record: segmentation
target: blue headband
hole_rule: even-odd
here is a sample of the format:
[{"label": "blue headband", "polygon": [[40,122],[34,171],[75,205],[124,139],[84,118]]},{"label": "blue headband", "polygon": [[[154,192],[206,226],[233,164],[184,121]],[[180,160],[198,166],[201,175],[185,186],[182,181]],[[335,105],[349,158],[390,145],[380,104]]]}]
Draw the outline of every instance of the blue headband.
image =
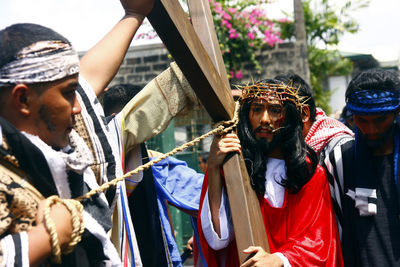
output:
[{"label": "blue headband", "polygon": [[348,96],[346,100],[346,104],[349,111],[357,115],[366,115],[371,114],[386,113],[391,112],[395,110],[399,107],[400,103],[400,94],[398,91],[378,90],[363,90],[361,91],[357,91]]}]

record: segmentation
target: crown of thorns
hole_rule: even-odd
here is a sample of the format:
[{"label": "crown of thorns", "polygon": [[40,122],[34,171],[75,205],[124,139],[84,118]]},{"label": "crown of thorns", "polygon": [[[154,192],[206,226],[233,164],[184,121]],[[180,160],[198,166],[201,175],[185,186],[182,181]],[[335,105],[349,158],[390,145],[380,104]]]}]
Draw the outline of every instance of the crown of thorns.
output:
[{"label": "crown of thorns", "polygon": [[246,85],[237,85],[236,87],[242,91],[242,94],[240,100],[241,103],[248,99],[267,98],[276,98],[282,103],[285,101],[289,101],[296,105],[296,108],[301,112],[303,112],[303,109],[309,105],[305,103],[310,99],[306,96],[300,96],[299,91],[300,87],[293,87],[293,81],[291,81],[287,84],[282,83],[278,84],[259,82],[253,82]]}]

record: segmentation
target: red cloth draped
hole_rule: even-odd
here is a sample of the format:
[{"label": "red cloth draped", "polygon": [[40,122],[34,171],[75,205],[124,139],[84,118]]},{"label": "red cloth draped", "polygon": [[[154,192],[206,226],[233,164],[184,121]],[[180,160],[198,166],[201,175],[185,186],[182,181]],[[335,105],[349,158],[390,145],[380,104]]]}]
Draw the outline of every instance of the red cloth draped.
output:
[{"label": "red cloth draped", "polygon": [[[334,211],[331,201],[328,182],[323,168],[318,165],[316,172],[307,184],[296,194],[285,193],[284,205],[280,208],[275,208],[271,206],[267,200],[262,197],[259,198],[260,205],[269,239],[269,244],[271,253],[278,252],[282,253],[289,261],[292,266],[343,266],[342,256],[339,237],[337,229]],[[220,251],[216,251],[209,247],[202,232],[201,221],[201,216],[198,217],[199,232],[202,250],[207,261],[208,267],[218,267],[219,263]],[[226,267],[240,266],[235,242],[232,242],[226,249],[225,255],[230,255],[226,259]],[[199,214],[200,214],[205,195],[208,185],[208,175],[206,174],[202,190]]]}]

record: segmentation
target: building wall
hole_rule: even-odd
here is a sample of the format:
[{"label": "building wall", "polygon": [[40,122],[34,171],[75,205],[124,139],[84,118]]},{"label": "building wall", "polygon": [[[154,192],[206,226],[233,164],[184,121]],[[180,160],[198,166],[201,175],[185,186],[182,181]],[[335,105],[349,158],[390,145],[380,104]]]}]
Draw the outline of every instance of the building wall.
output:
[{"label": "building wall", "polygon": [[246,65],[243,77],[240,81],[244,82],[251,81],[252,77],[255,81],[256,80],[264,78],[272,78],[278,74],[290,71],[295,73],[306,79],[305,60],[308,60],[306,55],[300,44],[293,42],[285,42],[287,43],[278,44],[273,47],[267,46],[262,50],[260,52],[256,57],[260,64],[262,68],[261,73],[257,73],[250,64]]},{"label": "building wall", "polygon": [[336,114],[340,114],[341,111],[345,105],[345,92],[348,85],[351,79],[350,75],[346,76],[333,76],[328,78],[328,88],[331,92],[330,105],[332,113],[331,115]]},{"label": "building wall", "polygon": [[130,47],[124,59],[116,76],[113,80],[110,85],[113,85],[117,83],[130,83],[142,86],[144,86],[164,70],[168,68],[169,64],[172,60],[169,58],[167,49],[161,44],[149,44],[151,45],[136,46]]},{"label": "building wall", "polygon": [[[151,45],[134,46],[130,48],[122,64],[118,73],[110,85],[118,83],[131,83],[143,86],[160,73],[167,68],[169,64],[172,60],[169,56],[167,49],[161,44],[149,44]],[[245,65],[245,69],[241,80],[234,80],[230,82],[234,84],[242,82],[246,82],[263,78],[271,78],[280,73],[290,71],[294,72],[303,77],[307,74],[304,70],[304,60],[308,57],[304,53],[299,45],[295,43],[282,43],[271,47],[267,46],[256,56],[262,67],[261,73],[257,73],[250,64]]]}]

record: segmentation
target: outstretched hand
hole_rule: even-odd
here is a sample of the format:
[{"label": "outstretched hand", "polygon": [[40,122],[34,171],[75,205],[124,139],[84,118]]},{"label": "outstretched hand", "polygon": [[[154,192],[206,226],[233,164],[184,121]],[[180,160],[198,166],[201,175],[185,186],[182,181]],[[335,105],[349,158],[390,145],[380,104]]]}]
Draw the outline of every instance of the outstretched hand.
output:
[{"label": "outstretched hand", "polygon": [[268,253],[262,248],[257,246],[251,246],[244,250],[243,251],[244,253],[249,254],[255,253],[255,255],[251,258],[242,264],[241,267],[248,267],[252,266],[257,267],[255,266],[264,267],[266,266],[271,267],[282,267],[283,263],[281,259],[276,255]]},{"label": "outstretched hand", "polygon": [[153,7],[154,3],[154,0],[120,0],[122,5],[125,10],[126,15],[139,15],[144,17],[148,15],[151,11]]}]

